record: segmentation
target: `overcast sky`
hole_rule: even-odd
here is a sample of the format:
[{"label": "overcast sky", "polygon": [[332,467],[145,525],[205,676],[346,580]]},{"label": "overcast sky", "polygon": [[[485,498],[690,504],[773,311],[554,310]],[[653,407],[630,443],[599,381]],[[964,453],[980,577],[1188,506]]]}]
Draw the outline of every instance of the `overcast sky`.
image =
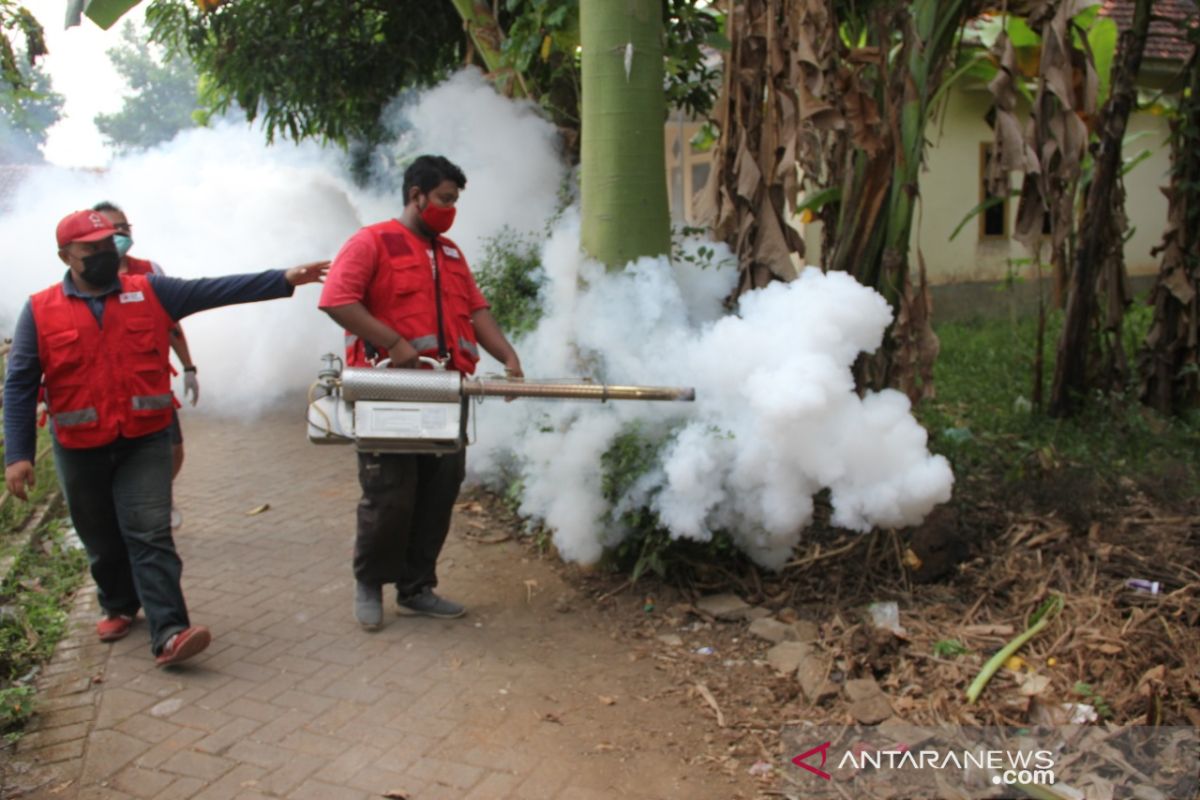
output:
[{"label": "overcast sky", "polygon": [[113,68],[105,52],[119,43],[119,30],[126,18],[140,25],[144,13],[142,5],[137,6],[107,32],[85,17],[79,26],[64,31],[66,0],[25,0],[24,4],[29,8],[45,28],[49,54],[40,61],[51,75],[54,89],[65,97],[64,118],[50,130],[44,153],[49,162],[64,166],[105,166],[109,160],[109,155],[93,122],[96,113],[114,111],[120,107],[125,85]]}]

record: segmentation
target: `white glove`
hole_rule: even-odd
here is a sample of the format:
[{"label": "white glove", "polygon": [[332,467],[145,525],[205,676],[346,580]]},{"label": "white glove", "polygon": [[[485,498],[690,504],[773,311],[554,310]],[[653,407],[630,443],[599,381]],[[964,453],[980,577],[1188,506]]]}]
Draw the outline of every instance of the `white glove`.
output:
[{"label": "white glove", "polygon": [[184,383],[184,390],[185,398],[190,400],[191,405],[195,406],[198,402],[199,388],[196,372],[192,371],[184,371],[183,375]]}]

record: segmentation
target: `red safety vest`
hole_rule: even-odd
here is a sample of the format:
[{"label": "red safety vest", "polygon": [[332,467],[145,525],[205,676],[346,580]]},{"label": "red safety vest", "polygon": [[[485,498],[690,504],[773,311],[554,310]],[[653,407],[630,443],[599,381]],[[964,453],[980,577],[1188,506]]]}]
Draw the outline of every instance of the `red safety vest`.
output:
[{"label": "red safety vest", "polygon": [[121,291],[107,295],[101,327],[83,299],[66,295],[60,283],[32,296],[31,307],[38,334],[38,351],[44,376],[45,398],[58,442],[64,447],[74,449],[104,446],[119,437],[134,438],[160,431],[169,425],[175,405],[170,386],[168,331],[174,324],[144,276],[120,275]]},{"label": "red safety vest", "polygon": [[[442,315],[441,324],[446,352],[450,357],[447,367],[468,374],[473,373],[479,357],[477,338],[471,319],[470,299],[473,282],[467,265],[456,245],[442,236],[432,245],[395,219],[364,228],[374,239],[378,264],[363,301],[367,310],[402,336],[423,356],[439,358],[438,314],[436,285],[440,282]],[[348,332],[346,338],[346,366],[367,366],[372,363],[367,357],[364,342]],[[441,279],[436,282],[427,251],[432,247]],[[382,358],[386,358],[385,343],[373,343]]]},{"label": "red safety vest", "polygon": [[143,275],[154,274],[154,269],[151,261],[129,256],[125,256],[126,275]]}]

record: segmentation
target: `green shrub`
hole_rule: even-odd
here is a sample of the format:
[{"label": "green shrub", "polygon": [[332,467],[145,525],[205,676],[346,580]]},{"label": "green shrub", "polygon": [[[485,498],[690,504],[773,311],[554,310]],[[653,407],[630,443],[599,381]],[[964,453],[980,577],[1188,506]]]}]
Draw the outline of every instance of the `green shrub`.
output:
[{"label": "green shrub", "polygon": [[496,235],[484,241],[482,257],[477,261],[474,272],[478,286],[490,303],[492,313],[509,338],[517,338],[532,331],[543,316],[541,290],[545,277],[541,261],[538,241],[531,235],[519,233],[506,226]]}]

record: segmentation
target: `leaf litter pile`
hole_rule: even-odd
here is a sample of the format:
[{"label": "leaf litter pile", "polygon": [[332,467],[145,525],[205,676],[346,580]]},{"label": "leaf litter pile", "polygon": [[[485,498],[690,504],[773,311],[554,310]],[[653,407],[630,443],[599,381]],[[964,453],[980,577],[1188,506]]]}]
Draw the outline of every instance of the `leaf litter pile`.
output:
[{"label": "leaf litter pile", "polygon": [[[788,724],[847,725],[889,724],[990,726],[1081,725],[1084,736],[1098,737],[1086,797],[1109,798],[1136,770],[1105,751],[1103,738],[1119,726],[1200,726],[1200,503],[1193,496],[1165,511],[1154,498],[1132,489],[1118,500],[1109,497],[1102,512],[1071,513],[1068,502],[1055,511],[1008,510],[1009,502],[976,502],[969,512],[939,509],[919,530],[856,535],[816,526],[789,566],[776,575],[742,564],[690,563],[686,581],[669,585],[642,580],[632,586],[595,572],[574,575],[607,608],[632,651],[675,677],[675,700],[710,720],[709,751],[695,757],[729,772],[755,775],[769,797],[778,781],[777,766],[790,759],[779,733]],[[1170,797],[1147,786],[1144,797]],[[1158,776],[1157,786],[1169,785],[1172,776]]]}]

